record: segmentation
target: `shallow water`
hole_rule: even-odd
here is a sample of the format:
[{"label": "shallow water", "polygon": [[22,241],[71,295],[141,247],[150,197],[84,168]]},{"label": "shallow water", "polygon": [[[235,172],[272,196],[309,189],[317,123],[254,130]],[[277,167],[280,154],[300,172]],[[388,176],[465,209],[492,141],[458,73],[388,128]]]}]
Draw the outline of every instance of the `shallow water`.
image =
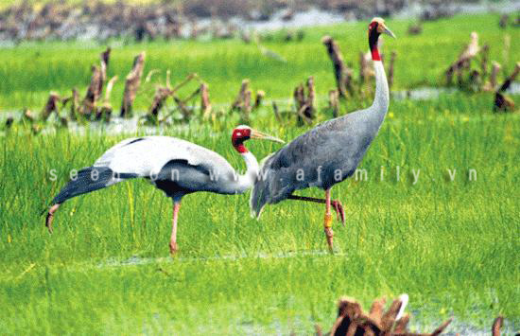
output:
[{"label": "shallow water", "polygon": [[[97,268],[107,268],[136,267],[150,265],[173,264],[212,261],[221,261],[238,262],[245,259],[280,259],[313,257],[336,258],[344,258],[347,254],[343,252],[336,252],[332,254],[325,250],[312,250],[308,251],[295,251],[275,253],[265,253],[261,252],[254,254],[247,254],[243,253],[239,254],[218,255],[207,257],[187,257],[179,256],[173,257],[143,258],[135,256],[122,260],[114,259],[103,262],[96,265]],[[470,321],[457,319],[454,315],[453,320],[444,335],[448,336],[463,335],[489,335],[495,316],[489,316],[489,318],[480,318]],[[443,322],[443,320],[431,319],[428,313],[418,308],[413,306],[413,298],[407,312],[412,315],[410,326],[410,330],[418,330],[424,332],[430,332]],[[303,328],[308,325],[315,322],[308,323],[305,317],[294,317],[302,323],[292,322],[292,330],[282,322],[278,321],[265,328],[269,330],[277,330],[277,334],[286,334],[292,332],[299,334],[305,334],[310,331]],[[505,318],[503,326],[501,330],[503,335],[515,334],[520,328],[520,321],[516,320],[512,320]],[[262,332],[263,326],[244,323],[240,327],[249,334],[258,334]],[[430,321],[426,323],[420,321]],[[297,328],[300,324],[301,329]]]},{"label": "shallow water", "polygon": [[333,254],[325,250],[316,250],[312,251],[293,251],[277,253],[265,253],[261,252],[256,254],[236,254],[218,255],[206,257],[185,257],[181,256],[153,258],[142,258],[137,256],[133,256],[124,260],[118,260],[114,259],[98,264],[97,267],[101,268],[114,267],[137,266],[155,264],[167,264],[204,261],[238,261],[244,259],[285,259],[306,256],[316,256],[320,257],[324,256],[338,258],[345,257],[347,254],[343,252],[336,252]]},{"label": "shallow water", "polygon": [[[124,134],[161,135],[169,133],[174,128],[177,136],[182,136],[197,130],[200,124],[191,124],[179,123],[155,125],[149,125],[143,124],[143,120],[141,116],[137,115],[129,119],[114,117],[108,123],[100,122],[91,122],[86,125],[81,123],[73,122],[69,122],[68,127],[69,132],[79,135],[93,134],[109,134],[113,135]],[[460,91],[458,88],[431,87],[423,87],[409,90],[391,91],[391,99],[400,100],[425,101],[438,99],[442,95],[447,95],[454,94]],[[22,119],[22,111],[0,111],[0,125],[4,125],[7,118],[12,117],[16,123]],[[274,101],[283,110],[291,110],[292,99],[280,99],[266,100],[265,106],[270,106]],[[520,83],[514,82],[506,92],[508,95],[520,95]],[[51,122],[49,125],[41,130],[41,134],[53,134],[57,131]],[[468,119],[462,115],[461,117],[464,121],[477,120],[483,119],[473,117]],[[214,107],[228,108],[229,104],[214,104]],[[6,132],[0,130],[0,137],[5,136]],[[317,99],[326,100],[327,96],[321,96]],[[221,136],[213,133],[208,136]],[[31,132],[27,128],[25,132]],[[60,123],[56,121],[56,125]]]}]

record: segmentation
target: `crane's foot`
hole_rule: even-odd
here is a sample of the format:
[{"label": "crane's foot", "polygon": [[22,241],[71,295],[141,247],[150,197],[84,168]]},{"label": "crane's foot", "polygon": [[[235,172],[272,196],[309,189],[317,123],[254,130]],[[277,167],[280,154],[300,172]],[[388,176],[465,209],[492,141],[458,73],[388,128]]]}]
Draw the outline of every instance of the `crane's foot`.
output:
[{"label": "crane's foot", "polygon": [[176,242],[170,242],[169,246],[170,250],[170,252],[172,256],[175,255],[178,250],[178,247]]},{"label": "crane's foot", "polygon": [[331,204],[336,213],[337,217],[338,220],[341,221],[342,225],[345,226],[346,220],[344,209],[340,201],[336,200],[332,200]]},{"label": "crane's foot", "polygon": [[326,237],[327,242],[330,252],[333,252],[333,236],[334,234],[332,228],[332,215],[330,214],[325,214],[324,223],[324,230]]},{"label": "crane's foot", "polygon": [[49,210],[46,219],[46,226],[50,234],[54,233],[53,232],[53,228],[52,223],[54,218],[54,214],[58,209],[60,205],[61,204],[54,204]]}]

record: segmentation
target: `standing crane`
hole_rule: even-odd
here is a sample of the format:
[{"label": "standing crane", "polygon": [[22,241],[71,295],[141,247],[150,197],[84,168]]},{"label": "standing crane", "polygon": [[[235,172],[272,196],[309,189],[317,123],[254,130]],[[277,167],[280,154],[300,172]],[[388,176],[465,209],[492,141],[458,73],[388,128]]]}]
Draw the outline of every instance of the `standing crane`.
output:
[{"label": "standing crane", "polygon": [[[259,218],[263,209],[266,204],[275,204],[285,199],[314,202],[325,204],[324,230],[329,248],[333,250],[333,238],[331,205],[344,225],[345,219],[344,211],[340,202],[336,200],[331,200],[331,190],[332,186],[352,176],[383,123],[389,104],[389,89],[388,84],[378,48],[378,41],[381,34],[386,34],[395,38],[394,34],[386,27],[383,18],[374,18],[368,26],[368,41],[375,70],[376,90],[373,103],[369,108],[351,113],[325,122],[298,137],[265,160],[253,189],[250,202],[252,214]],[[292,194],[297,190],[305,189],[310,187],[319,187],[325,191],[325,199],[297,196]]]},{"label": "standing crane", "polygon": [[173,221],[171,237],[169,246],[172,254],[177,250],[177,221],[182,198],[188,194],[201,191],[230,195],[244,193],[253,186],[259,170],[259,164],[254,155],[247,150],[244,143],[250,139],[268,140],[283,143],[282,140],[255,130],[247,126],[238,126],[233,131],[231,140],[235,149],[244,159],[247,169],[244,175],[238,175],[231,165],[220,155],[210,150],[187,141],[171,137],[161,136],[152,136],[127,139],[114,146],[104,153],[93,165],[79,171],[76,178],[70,181],[53,200],[46,218],[46,226],[51,234],[53,230],[52,225],[54,215],[63,202],[71,198],[110,186],[123,181],[134,178],[144,178],[149,180],[168,197],[173,200]]}]

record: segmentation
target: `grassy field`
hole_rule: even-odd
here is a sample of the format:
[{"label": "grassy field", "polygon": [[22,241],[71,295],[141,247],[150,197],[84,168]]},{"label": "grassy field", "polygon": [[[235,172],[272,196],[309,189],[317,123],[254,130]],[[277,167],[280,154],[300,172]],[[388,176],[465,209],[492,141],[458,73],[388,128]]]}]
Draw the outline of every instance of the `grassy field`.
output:
[{"label": "grassy field", "polygon": [[[284,32],[274,33],[272,41],[263,43],[266,47],[278,53],[288,60],[286,64],[264,56],[255,44],[244,44],[241,40],[153,42],[142,44],[125,44],[120,41],[106,42],[114,48],[108,74],[120,76],[112,95],[112,103],[116,108],[120,106],[125,77],[131,67],[134,56],[143,50],[147,52],[145,74],[154,68],[163,71],[154,79],[164,81],[166,70],[171,70],[173,82],[179,82],[189,73],[196,72],[209,84],[211,99],[216,102],[230,102],[238,92],[242,79],[249,78],[253,89],[265,90],[268,98],[285,98],[291,96],[295,86],[306,80],[308,76],[314,75],[318,94],[325,94],[335,86],[331,63],[320,39],[327,34],[333,36],[341,46],[345,59],[358,70],[359,52],[367,50],[366,33],[366,22],[305,29],[305,39],[299,42],[283,42]],[[398,36],[398,40],[386,39],[383,50],[389,52],[395,50],[398,54],[396,63],[394,89],[401,89],[442,84],[444,70],[456,59],[464,45],[468,43],[470,32],[477,31],[480,35],[480,44],[490,44],[490,59],[501,63],[505,72],[510,73],[517,60],[514,56],[520,54],[520,44],[512,42],[508,53],[504,56],[504,38],[507,33],[513,41],[520,39],[520,30],[511,28],[500,30],[498,26],[498,15],[482,15],[478,16],[461,16],[432,23],[424,23],[422,35],[409,37],[406,33],[410,21],[389,21],[388,24]],[[92,64],[98,63],[99,54],[106,47],[93,42],[26,43],[15,47],[0,49],[0,110],[16,110],[26,107],[38,110],[43,107],[50,91],[55,91],[63,95],[69,95],[73,87],[78,88],[83,96],[90,79],[90,69]],[[153,95],[153,85],[143,86],[144,93],[137,97],[136,107],[142,109],[149,108]]]},{"label": "grassy field", "polygon": [[[518,186],[520,179],[520,119],[518,114],[494,115],[490,112],[492,95],[452,93],[431,101],[392,101],[386,122],[360,167],[367,170],[368,181],[348,181],[333,188],[333,197],[342,200],[347,212],[346,228],[335,223],[337,253],[328,255],[322,229],[323,207],[287,202],[266,208],[260,222],[249,217],[248,196],[191,195],[184,199],[179,221],[179,253],[173,260],[168,253],[172,203],[145,181],[130,181],[65,203],[57,214],[54,235],[48,235],[41,212],[65,183],[70,169],[88,166],[108,148],[125,137],[139,134],[114,135],[88,131],[82,136],[62,129],[38,137],[17,126],[0,138],[0,198],[2,202],[0,213],[0,330],[7,334],[33,333],[38,334],[290,334],[309,334],[317,322],[327,329],[335,318],[335,300],[343,294],[358,298],[366,307],[377,295],[392,297],[404,292],[410,295],[413,328],[428,331],[428,327],[452,315],[456,318],[452,333],[468,327],[488,330],[495,315],[504,314],[510,332],[520,329],[520,210]],[[260,57],[255,48],[236,41],[157,43],[116,48],[110,73],[123,74],[135,53],[144,48],[149,54],[147,68],[171,68],[177,78],[195,70],[211,84],[212,96],[223,101],[235,95],[242,77],[252,78],[253,86],[267,90],[269,97],[287,97],[295,84],[314,74],[322,94],[333,85],[329,62],[318,39],[325,33],[333,33],[343,44],[345,56],[354,61],[364,44],[363,24],[313,29],[301,43],[268,45],[289,59],[285,66]],[[56,43],[43,45],[31,44],[0,51],[0,93],[2,109],[41,105],[49,89],[65,90],[88,80],[88,67],[100,50],[75,44]],[[403,37],[407,22],[388,23],[403,38],[386,42],[386,48],[398,50],[397,88],[437,84],[444,65],[458,54],[470,31],[481,29],[482,40],[491,44],[492,58],[500,60],[504,33],[498,30],[494,15],[457,18],[425,25],[425,34],[418,37]],[[231,147],[229,136],[237,120],[230,116],[217,126],[199,125],[165,130],[166,135],[179,136],[220,152],[235,168],[244,169],[244,164]],[[305,129],[276,123],[268,108],[253,115],[254,127],[290,141]],[[248,148],[261,159],[279,147],[274,144],[251,142]],[[351,100],[348,108],[360,108],[368,102]],[[520,47],[513,42],[509,66]],[[56,169],[59,181],[51,181],[50,169]],[[321,196],[319,190],[307,190],[301,194]],[[477,180],[469,180],[469,170],[477,172]],[[421,170],[415,185],[412,173]],[[379,179],[382,166],[385,172],[384,182]],[[519,31],[508,31],[513,40]]]}]

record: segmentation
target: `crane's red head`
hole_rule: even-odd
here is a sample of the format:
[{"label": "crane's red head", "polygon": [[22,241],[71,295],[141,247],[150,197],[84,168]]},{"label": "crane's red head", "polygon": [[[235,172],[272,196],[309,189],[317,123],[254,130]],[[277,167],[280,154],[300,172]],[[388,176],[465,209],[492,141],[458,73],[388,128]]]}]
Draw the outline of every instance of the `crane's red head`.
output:
[{"label": "crane's red head", "polygon": [[242,125],[237,127],[233,130],[232,137],[232,143],[236,150],[240,153],[244,153],[248,152],[248,151],[244,145],[244,142],[252,138],[251,137],[252,129],[248,126]]},{"label": "crane's red head", "polygon": [[284,143],[283,141],[277,138],[253,129],[248,126],[242,125],[235,128],[232,133],[232,143],[234,147],[239,153],[243,154],[248,152],[247,148],[245,147],[244,142],[250,139],[254,139],[267,140],[271,141]]},{"label": "crane's red head", "polygon": [[388,29],[385,24],[383,18],[374,18],[371,22],[368,27],[368,33],[369,45],[371,52],[373,61],[380,61],[381,59],[378,48],[378,39],[381,34],[386,34],[394,38],[395,38],[395,34]]}]

